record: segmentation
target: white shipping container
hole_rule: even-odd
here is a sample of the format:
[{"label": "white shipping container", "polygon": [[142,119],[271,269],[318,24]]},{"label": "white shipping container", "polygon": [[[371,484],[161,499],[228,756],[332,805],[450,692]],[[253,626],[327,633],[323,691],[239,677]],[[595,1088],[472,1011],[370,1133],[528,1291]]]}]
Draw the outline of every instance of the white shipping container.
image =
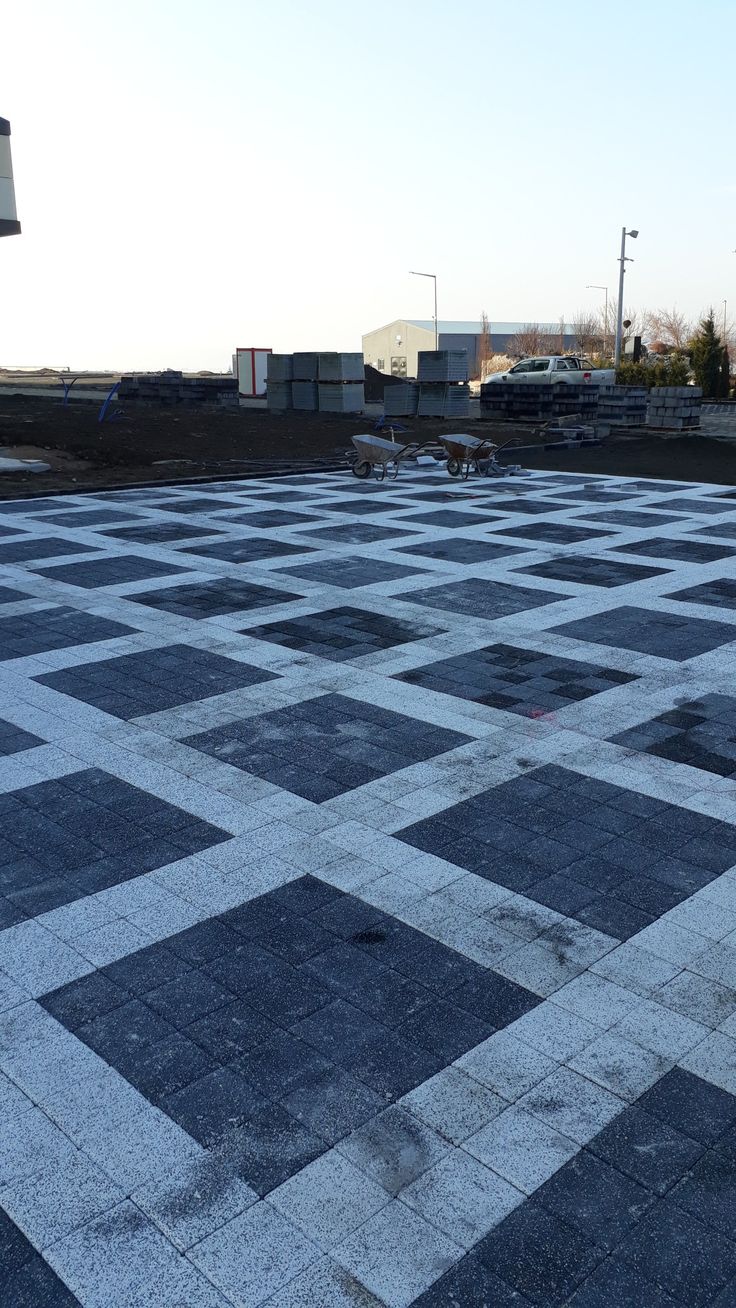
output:
[{"label": "white shipping container", "polygon": [[272,351],[271,347],[264,348],[256,347],[237,347],[236,352],[236,371],[239,395],[244,398],[251,398],[264,397],[266,393],[267,369],[267,360]]}]

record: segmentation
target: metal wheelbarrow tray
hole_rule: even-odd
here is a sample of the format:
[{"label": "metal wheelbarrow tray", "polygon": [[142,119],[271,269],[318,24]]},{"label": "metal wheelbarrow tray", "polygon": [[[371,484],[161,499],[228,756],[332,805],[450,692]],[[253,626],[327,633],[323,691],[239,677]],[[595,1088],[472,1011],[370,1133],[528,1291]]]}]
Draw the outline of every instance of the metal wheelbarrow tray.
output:
[{"label": "metal wheelbarrow tray", "polygon": [[367,433],[351,437],[356,451],[356,458],[352,466],[353,475],[361,479],[367,478],[373,473],[378,481],[387,477],[394,479],[398,476],[399,467],[404,460],[415,457],[427,442],[419,443],[413,441],[403,444],[380,437],[372,433]]},{"label": "metal wheelbarrow tray", "polygon": [[464,433],[454,433],[446,435],[441,435],[436,438],[447,454],[446,468],[450,476],[467,479],[472,468],[479,475],[491,476],[501,474],[501,470],[497,464],[495,458],[497,452],[516,438],[499,444],[487,437],[479,437]]}]

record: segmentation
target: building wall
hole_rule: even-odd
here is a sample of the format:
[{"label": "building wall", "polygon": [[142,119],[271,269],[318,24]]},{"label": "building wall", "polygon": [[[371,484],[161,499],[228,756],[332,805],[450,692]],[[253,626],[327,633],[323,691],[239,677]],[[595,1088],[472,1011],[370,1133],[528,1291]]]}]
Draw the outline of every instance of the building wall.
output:
[{"label": "building wall", "polygon": [[434,332],[402,320],[395,321],[362,337],[363,354],[365,363],[388,375],[403,375],[416,378],[418,362],[417,357],[419,350],[434,350]]},{"label": "building wall", "polygon": [[5,118],[0,118],[0,236],[20,233],[20,226],[17,220],[10,147],[10,124]]}]

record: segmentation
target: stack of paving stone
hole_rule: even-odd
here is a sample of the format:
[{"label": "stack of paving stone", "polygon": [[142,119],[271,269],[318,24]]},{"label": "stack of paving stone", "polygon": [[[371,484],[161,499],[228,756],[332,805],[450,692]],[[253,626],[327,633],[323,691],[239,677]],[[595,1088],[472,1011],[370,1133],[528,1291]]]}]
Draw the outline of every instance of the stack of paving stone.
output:
[{"label": "stack of paving stone", "polygon": [[484,383],[481,388],[481,416],[493,418],[522,421],[548,421],[554,417],[555,387],[550,383],[504,382]]},{"label": "stack of paving stone", "polygon": [[403,417],[408,416],[416,416],[419,402],[419,386],[417,382],[408,381],[385,387],[384,396],[384,410],[385,416]]},{"label": "stack of paving stone", "polygon": [[318,390],[317,386],[318,366],[319,355],[314,352],[299,352],[292,355],[292,401],[294,409],[310,411],[316,411],[318,407]]},{"label": "stack of paving stone", "polygon": [[331,353],[319,353],[317,374],[318,382],[318,406],[320,412],[349,413],[360,413],[364,407],[364,359],[362,353]]},{"label": "stack of paving stone", "polygon": [[647,412],[648,389],[644,387],[616,385],[599,386],[598,413],[598,421],[613,425],[637,427],[646,425]]},{"label": "stack of paving stone", "polygon": [[419,391],[417,409],[418,416],[444,417],[451,418],[468,416],[470,399],[468,380],[468,363],[467,350],[439,350],[435,351],[419,351],[418,356],[418,375]]},{"label": "stack of paving stone", "polygon": [[197,376],[185,376],[181,371],[167,370],[160,373],[123,375],[118,390],[118,398],[165,405],[190,404],[218,404],[238,402],[238,381],[233,375]]},{"label": "stack of paving stone", "polygon": [[502,419],[524,421],[548,421],[554,418],[579,415],[582,422],[592,422],[596,420],[598,405],[598,387],[583,383],[537,383],[505,381],[482,384],[481,390],[481,416]]},{"label": "stack of paving stone", "polygon": [[646,421],[647,426],[654,428],[667,428],[680,430],[700,428],[701,412],[702,388],[684,385],[682,387],[655,387],[650,390]]},{"label": "stack of paving stone", "polygon": [[[364,407],[364,364],[363,355],[359,353],[318,352],[298,352],[290,356],[270,356],[291,361],[291,407],[298,410],[340,413],[360,413]],[[287,378],[279,378],[280,386],[286,386]],[[278,399],[283,399],[283,392],[277,390]],[[269,393],[271,387],[269,371]]]},{"label": "stack of paving stone", "polygon": [[267,355],[267,405],[270,410],[279,411],[290,410],[293,406],[292,384],[293,374],[293,356],[288,354],[272,354]]}]

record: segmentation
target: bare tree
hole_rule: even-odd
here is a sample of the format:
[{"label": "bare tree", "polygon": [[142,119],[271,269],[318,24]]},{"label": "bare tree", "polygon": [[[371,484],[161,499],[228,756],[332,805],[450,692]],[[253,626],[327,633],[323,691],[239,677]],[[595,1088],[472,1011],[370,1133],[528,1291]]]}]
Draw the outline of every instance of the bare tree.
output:
[{"label": "bare tree", "polygon": [[[645,330],[645,316],[639,311],[624,304],[623,317],[623,323],[629,322],[629,326],[623,326],[622,337],[623,344],[637,335],[642,335]],[[609,330],[607,334],[609,351],[613,353],[613,344],[616,329],[618,304],[617,299],[609,300],[608,308]],[[601,325],[603,320],[603,313],[600,317]]]},{"label": "bare tree", "polygon": [[674,306],[670,309],[645,311],[643,319],[646,330],[653,340],[657,340],[679,351],[684,350],[693,333],[693,325],[682,312]]},{"label": "bare tree", "polygon": [[478,339],[476,364],[481,382],[489,369],[488,365],[493,353],[493,349],[488,317],[485,311],[482,310],[480,320],[480,331]]},{"label": "bare tree", "polygon": [[544,328],[538,323],[526,323],[520,331],[509,337],[506,348],[507,353],[512,356],[526,357],[548,353],[550,337],[548,328]]},{"label": "bare tree", "polygon": [[601,351],[603,343],[603,334],[601,330],[601,316],[586,309],[579,309],[574,316],[571,323],[572,332],[576,338],[577,348],[585,355]]}]

